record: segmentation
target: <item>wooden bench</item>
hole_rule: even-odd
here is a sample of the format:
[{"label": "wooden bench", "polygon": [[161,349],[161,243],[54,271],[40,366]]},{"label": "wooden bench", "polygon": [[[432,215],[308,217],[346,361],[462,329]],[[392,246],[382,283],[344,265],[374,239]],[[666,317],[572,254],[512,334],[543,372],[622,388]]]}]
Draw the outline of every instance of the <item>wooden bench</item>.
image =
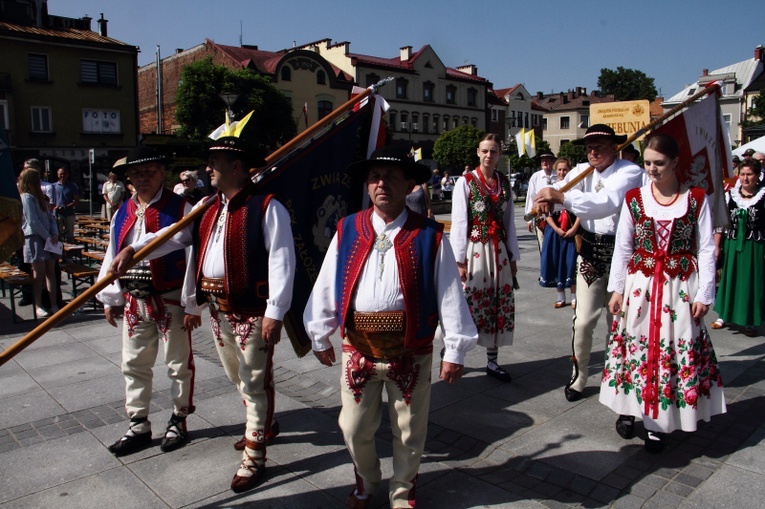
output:
[{"label": "wooden bench", "polygon": [[[61,264],[61,271],[67,273],[72,283],[72,299],[76,298],[80,290],[87,285],[87,288],[91,287],[95,283],[95,279],[101,270],[76,263],[70,263],[68,264]],[[100,303],[96,300],[94,295],[92,302],[94,311],[99,309]]]},{"label": "wooden bench", "polygon": [[[2,297],[6,297],[6,287],[10,290],[9,296],[10,298],[12,322],[16,323],[18,322],[15,303],[16,297],[21,297],[23,292],[23,287],[33,285],[33,280],[32,276],[14,267],[4,266],[0,271],[0,282],[2,289]],[[37,320],[37,309],[35,305],[32,305],[34,319]]]}]

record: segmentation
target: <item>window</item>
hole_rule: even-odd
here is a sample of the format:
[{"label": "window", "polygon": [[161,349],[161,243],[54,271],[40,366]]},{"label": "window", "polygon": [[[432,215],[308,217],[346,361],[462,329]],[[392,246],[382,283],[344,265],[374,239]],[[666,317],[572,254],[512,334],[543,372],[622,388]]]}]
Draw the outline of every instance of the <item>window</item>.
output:
[{"label": "window", "polygon": [[472,118],[470,121],[470,123],[475,129],[477,126],[477,120],[476,118]]},{"label": "window", "polygon": [[403,99],[407,98],[407,90],[408,80],[399,77],[396,81],[396,98],[403,98]]},{"label": "window", "polygon": [[320,119],[326,116],[333,111],[333,103],[329,101],[325,100],[320,100],[317,105],[318,119]]},{"label": "window", "polygon": [[422,126],[423,130],[422,128],[423,133],[428,134],[430,130],[430,116],[426,114],[423,114]]},{"label": "window", "polygon": [[291,81],[291,69],[285,65],[281,69],[280,76],[281,74],[281,81]]},{"label": "window", "polygon": [[10,129],[9,121],[8,108],[8,104],[7,100],[0,100],[0,129],[6,130]]},{"label": "window", "polygon": [[723,119],[729,129],[730,129],[732,117],[731,118],[731,114],[723,114]]},{"label": "window", "polygon": [[397,132],[399,127],[396,120],[397,120],[397,114],[394,112],[390,112],[389,115],[389,124],[393,132]]},{"label": "window", "polygon": [[120,110],[90,109],[83,109],[83,132],[100,134],[111,133],[121,133]]},{"label": "window", "polygon": [[379,82],[380,80],[380,76],[376,74],[372,73],[370,73],[366,75],[366,87],[369,87]]},{"label": "window", "polygon": [[477,90],[473,88],[469,88],[467,92],[467,100],[468,106],[472,106],[473,107],[477,106]]},{"label": "window", "polygon": [[316,76],[316,80],[318,85],[325,85],[326,83],[326,74],[323,70],[319,70]]},{"label": "window", "polygon": [[534,115],[533,113],[532,118],[533,127],[534,126],[536,127],[540,125],[540,115]]},{"label": "window", "polygon": [[491,121],[493,122],[497,122],[498,120],[498,110],[494,109],[492,109],[491,112]]},{"label": "window", "polygon": [[445,132],[449,130],[449,124],[450,120],[448,116],[447,118],[446,115],[443,119],[443,131]]},{"label": "window", "polygon": [[580,122],[578,126],[580,128],[589,128],[589,115],[587,114],[584,114],[580,115]]},{"label": "window", "polygon": [[570,143],[570,140],[566,139],[562,139],[560,142],[561,147],[563,144]]},{"label": "window", "polygon": [[546,130],[547,130],[548,126],[547,118],[545,117],[543,117],[542,120],[542,127],[543,131]]},{"label": "window", "polygon": [[117,70],[116,63],[110,62],[87,60],[81,60],[81,83],[106,85],[117,86]]},{"label": "window", "polygon": [[456,102],[456,87],[450,85],[446,87],[446,100],[447,104],[455,104]]},{"label": "window", "polygon": [[413,112],[412,117],[412,132],[419,132],[419,126],[420,128],[419,121],[419,114]]},{"label": "window", "polygon": [[52,132],[51,111],[49,107],[38,106],[34,106],[31,108],[32,118],[32,132]]},{"label": "window", "polygon": [[410,131],[410,127],[408,124],[408,119],[409,121],[408,115],[406,112],[402,112],[400,116],[401,121],[400,124],[400,130],[403,132],[408,132]]},{"label": "window", "polygon": [[434,102],[434,91],[435,85],[431,82],[425,82],[423,85],[423,101],[428,102]]},{"label": "window", "polygon": [[41,81],[49,81],[48,66],[48,60],[47,55],[41,54],[28,54],[28,71],[30,80]]},{"label": "window", "polygon": [[439,117],[440,116],[436,115],[433,117],[432,130],[434,134],[439,134]]},{"label": "window", "polygon": [[562,116],[560,119],[560,129],[563,130],[568,130],[570,127],[570,118],[567,116]]}]

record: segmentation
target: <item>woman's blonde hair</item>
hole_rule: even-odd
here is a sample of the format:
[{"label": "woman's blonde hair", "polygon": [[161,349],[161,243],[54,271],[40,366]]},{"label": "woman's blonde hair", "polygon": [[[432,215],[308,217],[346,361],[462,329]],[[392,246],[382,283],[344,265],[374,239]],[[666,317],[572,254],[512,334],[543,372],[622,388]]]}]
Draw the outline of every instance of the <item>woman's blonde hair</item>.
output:
[{"label": "woman's blonde hair", "polygon": [[41,184],[41,179],[40,172],[31,168],[27,168],[20,173],[18,180],[19,193],[27,193],[33,196],[37,201],[44,213],[48,211],[48,203],[45,196],[42,191]]}]

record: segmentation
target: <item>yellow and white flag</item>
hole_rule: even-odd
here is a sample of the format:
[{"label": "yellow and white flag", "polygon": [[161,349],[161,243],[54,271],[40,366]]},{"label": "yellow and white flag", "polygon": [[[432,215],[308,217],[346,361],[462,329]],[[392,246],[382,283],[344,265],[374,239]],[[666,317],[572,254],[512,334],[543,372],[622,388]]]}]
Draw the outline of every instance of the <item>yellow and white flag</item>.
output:
[{"label": "yellow and white flag", "polygon": [[525,151],[529,158],[532,158],[536,156],[535,133],[533,129],[532,129],[525,133]]},{"label": "yellow and white flag", "polygon": [[516,143],[519,157],[522,157],[526,152],[526,146],[525,129],[521,128],[519,132],[515,136]]}]

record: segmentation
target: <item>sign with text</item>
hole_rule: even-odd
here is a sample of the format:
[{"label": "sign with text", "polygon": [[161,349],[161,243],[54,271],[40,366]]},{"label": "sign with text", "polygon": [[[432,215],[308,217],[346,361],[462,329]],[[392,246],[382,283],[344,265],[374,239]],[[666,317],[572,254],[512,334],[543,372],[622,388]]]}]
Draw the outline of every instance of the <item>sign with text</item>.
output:
[{"label": "sign with text", "polygon": [[627,101],[591,104],[590,107],[590,125],[601,123],[611,126],[617,135],[625,135],[630,136],[650,123],[649,100],[636,100],[634,101]]}]

